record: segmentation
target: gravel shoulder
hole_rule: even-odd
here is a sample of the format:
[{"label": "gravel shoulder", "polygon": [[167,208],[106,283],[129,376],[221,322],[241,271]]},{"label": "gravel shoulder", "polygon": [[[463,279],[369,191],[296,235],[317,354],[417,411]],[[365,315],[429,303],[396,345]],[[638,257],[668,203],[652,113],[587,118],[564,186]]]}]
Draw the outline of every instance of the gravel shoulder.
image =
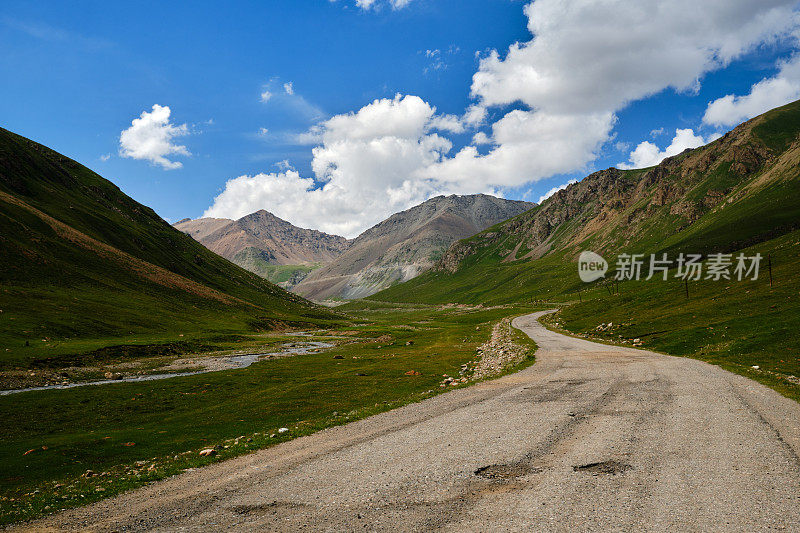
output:
[{"label": "gravel shoulder", "polygon": [[336,427],[245,456],[185,473],[121,496],[23,525],[13,530],[45,531],[88,530],[104,531],[313,530],[471,531],[660,530],[668,529],[710,531],[800,530],[800,405],[757,383],[700,361],[594,343],[548,331],[537,322],[540,312],[514,319],[513,325],[528,334],[539,346],[536,364],[517,373],[461,389],[347,425]]}]

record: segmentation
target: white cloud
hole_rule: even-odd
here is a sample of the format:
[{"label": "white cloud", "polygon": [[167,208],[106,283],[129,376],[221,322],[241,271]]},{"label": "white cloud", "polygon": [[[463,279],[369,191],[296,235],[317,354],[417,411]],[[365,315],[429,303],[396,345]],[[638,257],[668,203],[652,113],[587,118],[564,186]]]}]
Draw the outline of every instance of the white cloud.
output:
[{"label": "white cloud", "polygon": [[104,162],[109,160],[112,156],[109,152],[108,154],[105,154],[101,155],[99,159]]},{"label": "white cloud", "polygon": [[430,170],[440,179],[456,179],[458,175],[514,184],[583,169],[610,138],[616,112],[631,102],[670,88],[682,91],[696,91],[703,74],[722,67],[762,42],[784,36],[797,26],[797,17],[792,10],[797,0],[736,0],[704,2],[693,0],[639,0],[598,2],[594,0],[538,0],[524,7],[533,40],[512,45],[504,57],[494,50],[481,59],[479,69],[473,77],[471,91],[480,109],[520,104],[524,109],[512,111],[493,125],[495,148],[483,157],[472,147],[465,148],[455,157]]},{"label": "white cloud", "polygon": [[188,134],[188,129],[186,124],[176,126],[169,122],[171,111],[169,107],[154,104],[151,112],[143,111],[139,118],[132,120],[131,127],[121,132],[119,154],[124,157],[149,161],[153,164],[159,165],[168,170],[182,167],[182,162],[169,160],[166,156],[173,154],[188,156],[189,152],[185,146],[173,144],[173,139]]},{"label": "white cloud", "polygon": [[621,163],[617,166],[622,169],[632,169],[643,168],[653,166],[658,164],[664,159],[681,153],[688,148],[696,148],[703,145],[717,137],[704,140],[702,136],[696,135],[692,129],[676,129],[675,135],[670,145],[662,151],[655,144],[648,141],[641,142],[630,154],[629,159],[630,163]]},{"label": "white cloud", "polygon": [[680,90],[692,90],[704,73],[721,67],[759,43],[787,33],[797,26],[797,16],[792,12],[797,0],[734,0],[698,2],[694,0],[642,0],[598,2],[594,0],[574,0],[568,3],[558,0],[538,0],[526,6],[529,30],[535,35],[531,42],[513,44],[504,60],[494,51],[481,60],[480,69],[473,77],[472,92],[487,105],[502,105],[519,101],[532,107],[560,113],[592,112],[615,110],[626,103],[671,87]]},{"label": "white cloud", "polygon": [[379,0],[356,0],[356,6],[357,6],[364,10],[376,9],[385,4],[396,10],[401,9],[409,5],[412,0],[386,0],[384,3]]},{"label": "white cloud", "polygon": [[297,93],[292,82],[286,82],[281,84],[277,78],[272,78],[262,86],[260,97],[261,102],[265,103],[270,102],[270,108],[274,110],[278,109],[282,112],[289,112],[309,122],[316,122],[326,117],[326,114],[317,106],[309,102],[301,95]]},{"label": "white cloud", "polygon": [[538,199],[537,203],[540,204],[558,192],[565,189],[570,185],[577,183],[578,179],[572,179],[567,182],[561,185],[554,187],[549,190],[543,195]]},{"label": "white cloud", "polygon": [[429,125],[430,128],[458,134],[465,132],[465,127],[460,118],[453,115],[441,115],[439,116],[433,117]]},{"label": "white cloud", "polygon": [[487,111],[486,107],[479,105],[472,105],[467,108],[463,117],[463,121],[470,126],[478,126],[482,124],[485,120],[487,115]]},{"label": "white cloud", "polygon": [[486,133],[482,131],[478,131],[480,132],[475,133],[472,139],[472,144],[476,146],[481,145],[485,145],[493,143]]},{"label": "white cloud", "polygon": [[[760,44],[787,35],[797,28],[797,16],[791,11],[797,0],[715,0],[701,3],[694,0],[571,0],[537,0],[524,7],[532,40],[512,45],[504,55],[492,50],[481,59],[470,88],[475,101],[461,117],[437,115],[434,107],[414,95],[377,100],[354,113],[335,116],[309,129],[296,140],[315,145],[312,163],[315,181],[291,171],[232,179],[205,214],[209,216],[236,217],[264,207],[297,224],[352,236],[396,211],[440,193],[478,193],[520,186],[555,175],[585,169],[606,142],[611,141],[617,112],[631,102],[670,88],[680,91],[696,91],[704,74],[722,67]],[[663,152],[652,143],[643,143],[632,153],[630,166],[648,163],[702,141],[692,130],[683,130]],[[475,134],[472,144],[450,155],[452,145],[443,132],[461,132],[485,124],[491,109],[503,109],[505,114],[491,125],[491,134]],[[408,1],[357,0],[362,10],[405,6]],[[431,49],[424,54],[429,61],[441,56],[443,52]],[[479,153],[477,144],[491,145],[487,153]],[[291,98],[278,90],[273,98]]]},{"label": "white cloud", "polygon": [[709,103],[703,118],[703,123],[719,126],[733,126],[776,107],[789,103],[800,98],[800,55],[796,55],[789,60],[779,63],[779,72],[773,77],[764,79],[752,86],[750,92],[744,96],[727,95]]},{"label": "white cloud", "polygon": [[[397,95],[392,99],[376,100],[355,113],[335,116],[319,125],[309,134],[322,143],[313,149],[312,167],[317,181],[301,177],[296,171],[288,170],[278,173],[243,176],[230,180],[204,216],[237,218],[260,209],[266,209],[300,226],[318,228],[332,233],[354,236],[395,212],[412,206],[438,193],[461,192],[458,188],[418,175],[418,171],[438,162],[452,147],[451,142],[433,131],[452,121],[452,117],[437,115],[435,109],[418,97]],[[480,192],[490,192],[485,186]]]},{"label": "white cloud", "polygon": [[456,183],[463,188],[493,186],[498,187],[515,187],[557,174],[581,168],[587,162],[593,159],[603,140],[608,137],[615,120],[612,113],[601,113],[589,116],[557,115],[519,110],[514,110],[492,125],[492,143],[496,145],[490,152],[482,156],[473,145],[465,147],[451,158],[447,158],[422,170],[418,174],[443,182]]}]

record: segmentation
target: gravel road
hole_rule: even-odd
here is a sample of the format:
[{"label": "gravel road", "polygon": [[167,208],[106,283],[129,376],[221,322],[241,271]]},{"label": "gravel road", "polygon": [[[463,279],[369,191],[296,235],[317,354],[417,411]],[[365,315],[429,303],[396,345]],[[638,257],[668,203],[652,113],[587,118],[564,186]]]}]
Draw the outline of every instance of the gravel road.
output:
[{"label": "gravel road", "polygon": [[800,530],[800,405],[757,383],[695,360],[664,356],[647,351],[607,346],[550,332],[537,323],[537,313],[515,319],[513,324],[531,336],[539,345],[536,364],[518,373],[443,394],[432,399],[276,446],[270,449],[186,473],[103,502],[50,517],[20,528],[37,530],[308,531],[609,531],[652,530],[727,531]]}]

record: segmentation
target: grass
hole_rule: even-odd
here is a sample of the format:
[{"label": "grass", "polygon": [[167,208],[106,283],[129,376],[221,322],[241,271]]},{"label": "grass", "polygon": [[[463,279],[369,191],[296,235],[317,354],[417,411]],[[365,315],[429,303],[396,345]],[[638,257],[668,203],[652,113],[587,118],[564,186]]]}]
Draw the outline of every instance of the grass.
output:
[{"label": "grass", "polygon": [[279,284],[285,284],[292,286],[298,283],[314,270],[323,266],[318,263],[307,265],[278,265],[269,263],[270,257],[268,253],[249,246],[236,254],[233,258],[233,262],[242,267],[266,279],[272,283]]},{"label": "grass", "polygon": [[[800,255],[800,232],[794,232],[780,238],[745,249],[745,255],[759,254],[772,256],[774,284],[770,287],[767,266],[762,264],[759,280],[705,281],[689,282],[689,299],[685,295],[685,285],[678,280],[627,281],[621,284],[620,294],[611,296],[605,288],[599,287],[583,292],[582,303],[575,302],[560,311],[560,320],[571,333],[589,334],[611,341],[641,339],[645,347],[668,354],[697,358],[760,381],[795,400],[800,401],[800,343],[796,334],[800,321],[800,273],[797,260]],[[612,331],[598,333],[597,326],[609,322],[616,324]]]},{"label": "grass", "polygon": [[[346,329],[351,340],[327,352],[259,362],[246,369],[211,373],[146,383],[122,383],[105,386],[23,393],[0,398],[0,438],[4,444],[0,451],[0,523],[17,521],[100,499],[191,467],[243,453],[439,394],[442,374],[458,375],[460,366],[475,357],[476,348],[488,338],[493,325],[502,318],[533,309],[445,309],[429,306],[396,306],[372,302],[349,305],[348,314],[361,325]],[[199,458],[198,449],[220,445],[220,453],[215,459]],[[533,351],[536,345],[517,331],[515,338]],[[104,475],[86,479],[81,476],[88,470]],[[283,435],[276,432],[281,426],[291,430]],[[245,435],[235,446],[231,439]],[[411,369],[422,375],[405,375]],[[52,414],[58,405],[58,417]],[[532,363],[531,357],[522,366]]]},{"label": "grass", "polygon": [[334,325],[342,322],[341,316],[295,296],[215,254],[161,219],[156,213],[125,195],[112,183],[79,164],[40,145],[0,128],[0,199],[0,369],[25,368],[33,360],[56,355],[80,353],[110,345],[127,344],[160,344],[181,341],[183,336],[200,337],[216,334],[246,334],[268,329]]},{"label": "grass", "polygon": [[[598,325],[611,322],[616,325],[612,335],[596,335],[606,341],[642,339],[645,347],[673,355],[695,357],[751,377],[774,388],[786,396],[800,401],[800,388],[794,381],[800,374],[800,338],[795,333],[800,327],[800,231],[795,231],[741,250],[747,255],[761,253],[764,259],[759,280],[689,282],[690,298],[686,300],[683,283],[672,278],[674,270],[670,272],[670,280],[628,281],[620,284],[621,294],[610,295],[608,283],[585,285],[577,278],[576,265],[567,254],[552,254],[534,262],[500,263],[488,254],[472,258],[472,264],[455,274],[444,272],[429,273],[404,285],[378,293],[373,298],[390,301],[394,299],[421,304],[425,302],[440,303],[447,300],[471,304],[514,305],[522,302],[563,308],[559,318],[569,332],[584,334],[594,333]],[[767,255],[772,258],[774,286],[770,288],[766,262]]]},{"label": "grass", "polygon": [[[737,142],[732,154],[719,150],[723,139],[691,155],[695,163],[681,167],[690,155],[684,154],[658,168],[624,172],[615,177],[614,188],[603,213],[596,209],[600,192],[586,191],[570,204],[565,196],[554,198],[528,212],[459,243],[455,250],[464,252],[455,272],[437,270],[372,296],[376,300],[423,303],[515,304],[551,302],[562,308],[560,319],[568,331],[616,342],[642,338],[645,346],[665,353],[698,358],[762,381],[787,396],[799,401],[800,339],[795,333],[800,327],[800,176],[796,162],[798,153],[796,142],[800,133],[800,101],[769,112],[755,121],[751,132],[745,127],[732,134]],[[608,282],[585,286],[577,276],[577,255],[585,249],[602,253],[609,261],[612,275],[619,253],[666,254],[673,260],[681,253],[761,253],[765,259],[759,281],[690,282],[690,298],[686,300],[683,283],[675,279],[621,283],[621,294],[611,294]],[[562,220],[549,234],[547,254],[537,259],[505,261],[511,251],[536,231],[535,216],[548,208],[547,221]],[[769,287],[766,257],[772,257],[775,284]],[[614,322],[613,334],[598,334],[597,325]],[[669,201],[655,196],[675,188],[682,192]],[[766,149],[772,151],[772,159],[759,166]],[[648,190],[666,175],[662,189]],[[610,186],[595,180],[596,189]],[[704,157],[707,165],[695,166]]]}]

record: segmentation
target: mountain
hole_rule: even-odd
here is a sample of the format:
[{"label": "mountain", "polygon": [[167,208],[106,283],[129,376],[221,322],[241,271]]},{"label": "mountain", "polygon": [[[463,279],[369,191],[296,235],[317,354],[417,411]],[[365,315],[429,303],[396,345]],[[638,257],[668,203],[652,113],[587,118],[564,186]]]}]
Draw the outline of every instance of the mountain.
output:
[{"label": "mountain", "polygon": [[331,263],[309,274],[293,291],[315,300],[336,299],[353,299],[370,295],[394,284],[411,279],[432,266],[451,243],[531,209],[536,204],[520,201],[513,201],[480,194],[463,196],[438,196],[405,211],[395,214],[358,236],[344,253]]},{"label": "mountain", "polygon": [[39,144],[0,128],[0,292],[2,296],[0,342],[5,358],[25,357],[25,343],[35,343],[37,353],[44,345],[61,350],[80,339],[123,338],[145,334],[169,335],[194,331],[250,331],[292,323],[318,323],[335,318],[330,312],[282,289],[216,255],[160,218],[153,210],[134,201],[112,183],[78,163]]},{"label": "mountain", "polygon": [[194,220],[189,218],[185,218],[172,225],[183,232],[188,234],[199,241],[222,228],[235,222],[231,219],[219,218],[202,218]]},{"label": "mountain", "polygon": [[346,238],[314,230],[299,228],[263,209],[234,221],[227,219],[203,218],[195,220],[185,219],[176,223],[174,227],[192,236],[209,249],[250,271],[289,288],[316,267],[331,262],[345,251],[350,243]]},{"label": "mountain", "polygon": [[577,257],[582,250],[591,250],[611,258],[620,253],[662,254],[732,252],[800,229],[800,101],[747,121],[705,147],[687,150],[652,167],[634,170],[607,169],[595,173],[557,193],[533,209],[502,224],[452,245],[431,273],[380,294],[380,298],[428,301],[507,302],[534,295],[576,294],[582,286],[576,274]]},{"label": "mountain", "polygon": [[[760,381],[790,397],[800,400],[800,336],[800,174],[800,100],[750,120],[710,144],[667,159],[654,167],[635,170],[608,169],[592,174],[521,215],[453,245],[430,272],[374,295],[373,300],[436,304],[453,303],[493,305],[510,304],[524,308],[561,307],[552,325],[582,336],[641,346],[672,355],[695,357]],[[604,279],[584,284],[578,276],[577,259],[583,251],[595,251],[607,260],[610,268]],[[641,279],[613,282],[620,254],[644,254]],[[685,281],[677,276],[678,254],[703,254],[702,277]],[[728,279],[709,277],[710,254],[732,254]],[[736,279],[737,255],[752,258],[760,253],[759,275]],[[648,280],[650,254],[670,260],[666,280],[659,274]]]}]

